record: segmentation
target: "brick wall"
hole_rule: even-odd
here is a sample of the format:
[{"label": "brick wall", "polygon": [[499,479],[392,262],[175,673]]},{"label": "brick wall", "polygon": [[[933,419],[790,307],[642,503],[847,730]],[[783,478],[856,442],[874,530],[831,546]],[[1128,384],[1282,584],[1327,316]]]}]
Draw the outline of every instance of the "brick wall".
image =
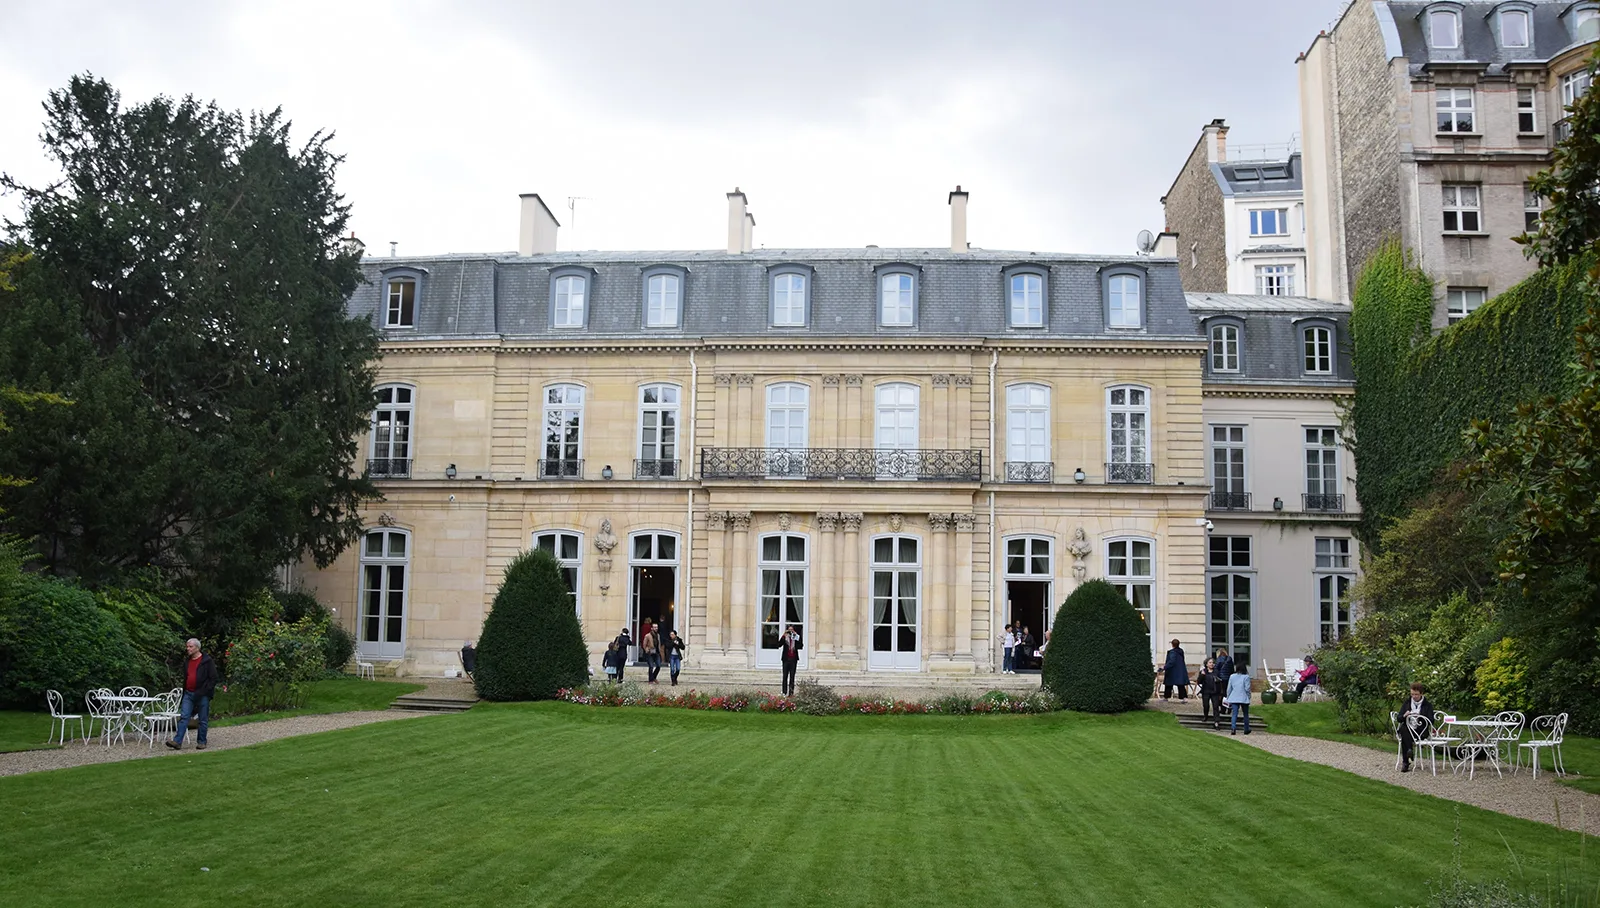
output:
[{"label": "brick wall", "polygon": [[1370,6],[1363,4],[1351,9],[1336,28],[1334,60],[1338,130],[1339,177],[1342,189],[1345,260],[1349,287],[1353,288],[1363,265],[1386,237],[1400,234],[1402,218],[1396,107],[1396,91],[1409,91],[1407,86],[1397,86],[1388,61],[1378,21]]}]

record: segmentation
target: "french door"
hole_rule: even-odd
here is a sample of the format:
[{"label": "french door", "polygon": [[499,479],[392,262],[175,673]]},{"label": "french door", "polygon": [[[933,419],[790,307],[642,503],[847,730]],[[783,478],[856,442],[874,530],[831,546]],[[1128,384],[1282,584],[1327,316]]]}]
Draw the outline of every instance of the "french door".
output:
[{"label": "french door", "polygon": [[869,669],[918,671],[921,667],[920,644],[920,541],[913,537],[881,537],[873,540],[872,587]]}]

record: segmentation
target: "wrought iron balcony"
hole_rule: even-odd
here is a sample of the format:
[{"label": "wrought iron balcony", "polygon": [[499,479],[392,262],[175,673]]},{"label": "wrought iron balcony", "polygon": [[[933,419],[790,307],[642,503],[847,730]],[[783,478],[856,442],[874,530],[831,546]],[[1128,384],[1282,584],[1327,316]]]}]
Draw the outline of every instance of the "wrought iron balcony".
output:
[{"label": "wrought iron balcony", "polygon": [[1322,512],[1344,512],[1344,496],[1340,494],[1321,494],[1305,493],[1303,497],[1303,510],[1309,512],[1315,511]]},{"label": "wrought iron balcony", "polygon": [[537,479],[583,479],[583,459],[565,460],[542,460],[537,461]]},{"label": "wrought iron balcony", "polygon": [[982,477],[982,451],[964,450],[797,448],[730,448],[708,447],[703,449],[700,474],[703,479],[752,479],[773,478],[812,479],[980,481]]},{"label": "wrought iron balcony", "polygon": [[1556,121],[1552,126],[1553,136],[1556,142],[1564,141],[1569,138],[1572,132],[1571,118],[1567,117]]},{"label": "wrought iron balcony", "polygon": [[1111,483],[1148,484],[1153,482],[1154,465],[1147,463],[1106,463],[1106,482]]},{"label": "wrought iron balcony", "polygon": [[367,476],[372,479],[401,479],[410,478],[412,461],[407,458],[380,458],[367,460]]},{"label": "wrought iron balcony", "polygon": [[673,479],[680,478],[680,461],[676,460],[654,459],[635,459],[634,464],[634,479]]},{"label": "wrought iron balcony", "polygon": [[1040,483],[1048,483],[1053,482],[1053,462],[1008,461],[1004,463],[1005,482]]},{"label": "wrought iron balcony", "polygon": [[1210,508],[1214,510],[1251,510],[1251,497],[1249,492],[1230,492],[1214,490],[1211,494]]}]

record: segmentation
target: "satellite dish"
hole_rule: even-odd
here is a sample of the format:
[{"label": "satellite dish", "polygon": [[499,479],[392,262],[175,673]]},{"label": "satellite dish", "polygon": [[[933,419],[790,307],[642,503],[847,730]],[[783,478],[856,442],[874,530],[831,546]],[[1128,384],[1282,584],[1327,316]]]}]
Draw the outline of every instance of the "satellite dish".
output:
[{"label": "satellite dish", "polygon": [[1146,229],[1139,232],[1136,238],[1136,245],[1140,254],[1148,254],[1155,248],[1156,242],[1156,237],[1152,232]]}]

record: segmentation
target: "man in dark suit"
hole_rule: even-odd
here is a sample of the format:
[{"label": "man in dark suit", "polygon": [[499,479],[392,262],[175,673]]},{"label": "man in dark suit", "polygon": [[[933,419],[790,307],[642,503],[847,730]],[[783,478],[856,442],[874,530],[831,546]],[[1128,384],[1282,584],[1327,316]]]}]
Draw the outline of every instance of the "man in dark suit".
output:
[{"label": "man in dark suit", "polygon": [[786,696],[794,695],[795,679],[800,651],[803,647],[797,629],[790,624],[780,639],[780,653],[782,670],[781,681],[782,694]]},{"label": "man in dark suit", "polygon": [[624,672],[629,654],[629,648],[633,643],[628,628],[624,627],[613,643],[616,645],[615,665],[617,669],[615,679],[619,683],[623,681]]},{"label": "man in dark suit", "polygon": [[1402,756],[1402,772],[1409,772],[1412,760],[1415,742],[1413,735],[1407,724],[1407,717],[1411,715],[1422,715],[1432,724],[1435,717],[1434,708],[1424,695],[1423,685],[1419,682],[1415,682],[1410,685],[1410,696],[1404,703],[1399,713],[1399,733]]}]

